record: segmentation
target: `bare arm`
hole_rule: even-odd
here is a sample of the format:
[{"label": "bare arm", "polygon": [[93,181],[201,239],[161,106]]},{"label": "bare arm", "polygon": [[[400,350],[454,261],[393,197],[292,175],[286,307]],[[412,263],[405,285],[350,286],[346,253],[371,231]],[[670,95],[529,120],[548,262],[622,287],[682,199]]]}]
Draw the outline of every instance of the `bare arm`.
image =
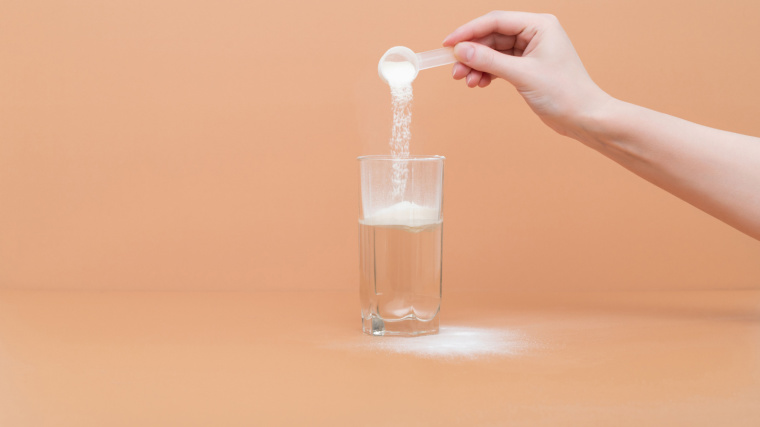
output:
[{"label": "bare arm", "polygon": [[459,28],[446,38],[444,45],[453,46],[460,62],[454,66],[454,79],[466,78],[468,87],[487,87],[496,76],[513,84],[543,121],[559,133],[573,138],[598,151],[643,178],[760,241],[760,139],[706,127],[618,100],[605,93],[590,79],[562,27],[554,16],[515,12],[492,12]]}]

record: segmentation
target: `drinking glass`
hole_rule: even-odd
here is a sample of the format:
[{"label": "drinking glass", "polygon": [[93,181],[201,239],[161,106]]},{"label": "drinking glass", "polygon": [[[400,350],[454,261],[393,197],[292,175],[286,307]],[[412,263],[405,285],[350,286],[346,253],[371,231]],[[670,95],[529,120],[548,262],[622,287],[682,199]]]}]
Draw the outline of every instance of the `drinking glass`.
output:
[{"label": "drinking glass", "polygon": [[359,156],[360,178],[360,205],[359,224],[360,246],[360,293],[362,324],[363,331],[368,334],[413,336],[438,333],[439,327],[439,315],[441,298],[443,169],[445,157],[416,155],[400,158],[385,155]]}]

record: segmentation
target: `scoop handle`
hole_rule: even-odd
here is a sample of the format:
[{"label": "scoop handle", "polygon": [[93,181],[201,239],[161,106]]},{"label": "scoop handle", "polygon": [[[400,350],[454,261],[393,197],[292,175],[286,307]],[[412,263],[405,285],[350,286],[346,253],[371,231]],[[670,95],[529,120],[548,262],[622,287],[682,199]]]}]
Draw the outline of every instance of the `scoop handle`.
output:
[{"label": "scoop handle", "polygon": [[419,70],[421,70],[444,65],[451,64],[457,61],[453,53],[453,48],[448,47],[422,52],[416,54],[419,61]]}]

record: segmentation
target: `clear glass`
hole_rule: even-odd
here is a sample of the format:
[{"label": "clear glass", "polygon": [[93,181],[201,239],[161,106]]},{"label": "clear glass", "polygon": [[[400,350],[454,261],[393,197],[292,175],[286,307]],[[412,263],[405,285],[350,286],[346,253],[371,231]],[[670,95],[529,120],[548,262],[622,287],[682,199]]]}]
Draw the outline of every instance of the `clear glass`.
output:
[{"label": "clear glass", "polygon": [[439,316],[441,296],[443,202],[443,174],[444,158],[440,156],[410,156],[406,158],[394,158],[390,156],[364,156],[358,158],[360,169],[360,204],[359,225],[360,247],[360,299],[363,331],[368,334],[411,336],[433,334],[439,331]]}]

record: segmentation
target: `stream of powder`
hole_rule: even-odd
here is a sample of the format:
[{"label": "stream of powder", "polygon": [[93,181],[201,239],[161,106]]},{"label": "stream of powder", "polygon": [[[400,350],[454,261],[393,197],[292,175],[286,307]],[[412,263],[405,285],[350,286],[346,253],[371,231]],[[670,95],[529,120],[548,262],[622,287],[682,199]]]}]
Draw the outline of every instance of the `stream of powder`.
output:
[{"label": "stream of powder", "polygon": [[408,174],[407,162],[402,160],[409,157],[409,148],[411,136],[410,128],[411,120],[411,107],[413,98],[412,83],[416,74],[415,66],[409,62],[385,62],[382,66],[382,72],[390,87],[391,98],[392,102],[393,122],[390,143],[391,156],[402,161],[394,161],[392,175],[392,188],[393,196],[402,199],[405,191]]},{"label": "stream of powder", "polygon": [[[411,137],[410,127],[411,121],[411,107],[413,96],[412,86],[410,84],[401,86],[391,86],[391,90],[393,117],[393,124],[390,144],[391,154],[394,158],[403,159],[408,158],[409,154],[409,145]],[[400,161],[396,161],[393,165],[393,196],[403,196],[406,188],[406,183],[408,176],[408,170],[406,162]]]}]

